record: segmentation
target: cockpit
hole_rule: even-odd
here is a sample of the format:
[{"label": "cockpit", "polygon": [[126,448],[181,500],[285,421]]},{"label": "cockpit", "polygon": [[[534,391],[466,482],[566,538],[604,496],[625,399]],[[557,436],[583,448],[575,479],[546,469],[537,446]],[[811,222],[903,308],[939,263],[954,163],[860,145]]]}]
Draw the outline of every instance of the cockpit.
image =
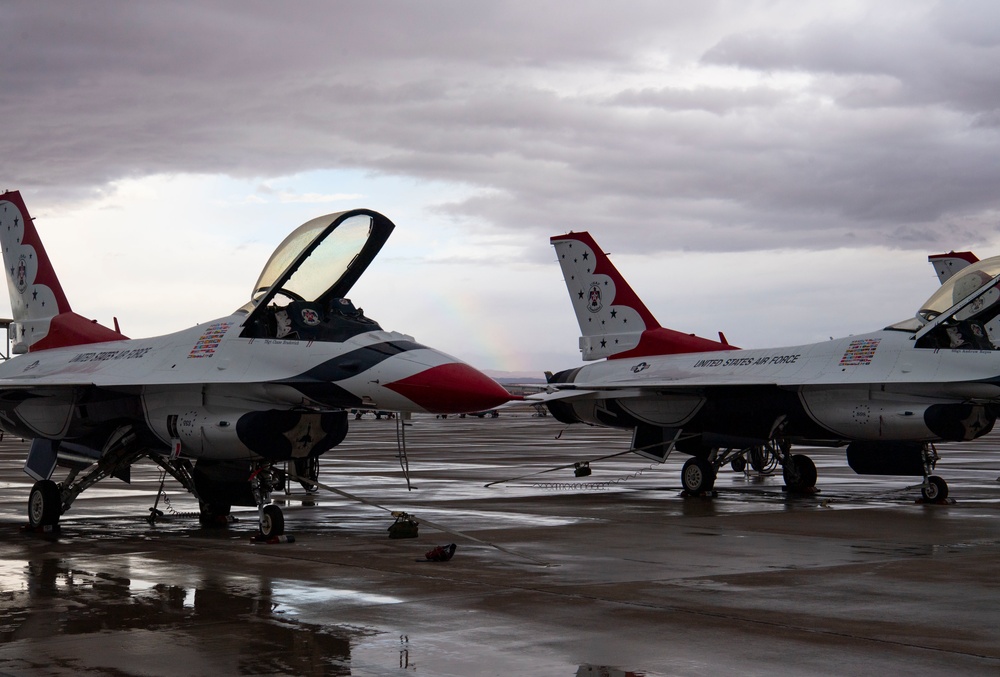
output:
[{"label": "cockpit", "polygon": [[987,350],[1000,350],[1000,257],[994,257],[970,265],[947,280],[921,307],[914,318],[892,325],[889,329],[915,332],[916,348]]},{"label": "cockpit", "polygon": [[376,212],[358,209],[318,217],[297,228],[277,248],[265,266],[254,288],[251,301],[240,310],[249,314],[243,325],[242,337],[341,342],[357,334],[381,329],[345,296],[381,249],[395,227],[390,220]]}]

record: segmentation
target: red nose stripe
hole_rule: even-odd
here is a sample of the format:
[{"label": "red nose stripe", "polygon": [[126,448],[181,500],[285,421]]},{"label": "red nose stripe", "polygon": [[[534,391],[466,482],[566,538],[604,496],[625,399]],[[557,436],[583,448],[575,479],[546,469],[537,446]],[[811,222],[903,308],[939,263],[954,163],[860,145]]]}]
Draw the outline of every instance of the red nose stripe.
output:
[{"label": "red nose stripe", "polygon": [[488,410],[506,402],[512,398],[506,390],[487,376],[465,364],[457,363],[449,363],[431,368],[385,386],[414,402],[427,411],[434,413],[464,413]]}]

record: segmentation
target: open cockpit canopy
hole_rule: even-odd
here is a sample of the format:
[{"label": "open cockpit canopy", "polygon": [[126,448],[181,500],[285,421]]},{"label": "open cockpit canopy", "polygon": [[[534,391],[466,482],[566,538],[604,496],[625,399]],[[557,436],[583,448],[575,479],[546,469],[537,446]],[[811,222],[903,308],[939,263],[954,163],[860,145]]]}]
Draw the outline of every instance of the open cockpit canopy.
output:
[{"label": "open cockpit canopy", "polygon": [[[941,285],[921,307],[917,314],[925,323],[929,321],[956,305],[988,283],[1000,273],[1000,256],[973,263],[955,274]],[[1000,291],[993,289],[993,293],[987,292],[986,296],[993,296],[1000,295]],[[983,299],[979,306],[983,306],[988,299]]]},{"label": "open cockpit canopy", "polygon": [[973,264],[961,270],[948,279],[924,302],[914,318],[894,325],[890,328],[915,332],[917,347],[992,350],[1000,348],[1000,257],[993,257]]},{"label": "open cockpit canopy", "polygon": [[[366,318],[344,298],[381,249],[395,226],[390,220],[377,212],[363,209],[355,209],[314,218],[295,230],[279,245],[266,264],[255,285],[251,301],[242,308],[248,313],[243,336],[251,337],[303,338],[302,333],[311,328],[318,331],[329,321],[331,314],[359,316],[377,329],[378,325]],[[301,325],[303,332],[294,331],[296,325]]]}]

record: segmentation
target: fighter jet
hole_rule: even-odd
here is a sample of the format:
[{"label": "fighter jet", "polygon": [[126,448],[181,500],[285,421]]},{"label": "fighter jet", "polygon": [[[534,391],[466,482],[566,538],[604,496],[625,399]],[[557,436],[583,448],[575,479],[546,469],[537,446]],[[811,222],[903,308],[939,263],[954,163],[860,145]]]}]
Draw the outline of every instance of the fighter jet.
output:
[{"label": "fighter jet", "polygon": [[591,236],[584,231],[551,237],[581,330],[580,348],[584,361],[602,361],[551,375],[547,393],[527,398],[544,401],[559,421],[633,429],[632,451],[662,462],[673,450],[692,455],[683,465],[681,476],[685,491],[694,495],[712,490],[719,468],[750,450],[765,448],[779,459],[787,489],[801,492],[816,487],[817,467],[805,454],[792,453],[792,444],[845,447],[848,463],[857,473],[923,476],[922,494],[930,502],[947,498],[947,482],[932,473],[938,457],[936,442],[973,440],[991,431],[1000,409],[1000,256],[980,261],[968,253],[931,256],[943,284],[911,317],[873,332],[813,344],[743,351],[728,343],[721,333],[718,341],[662,328]]},{"label": "fighter jet", "polygon": [[[284,533],[284,519],[278,506],[269,504],[269,493],[283,484],[279,464],[316,458],[340,444],[348,432],[348,410],[455,413],[489,410],[511,398],[494,380],[455,358],[416,342],[412,336],[384,330],[345,297],[384,245],[395,225],[376,211],[357,209],[316,217],[292,232],[278,247],[265,266],[248,301],[230,315],[165,336],[131,340],[115,329],[73,313],[19,192],[0,194],[0,237],[14,319],[10,329],[14,357],[0,365],[0,429],[33,441],[24,470],[36,480],[27,502],[30,527],[54,527],[80,493],[108,475],[128,480],[130,466],[144,457],[152,460],[198,497],[203,523],[226,520],[232,505],[258,505],[261,536],[272,539]],[[68,471],[58,484],[52,476],[59,466]]]}]

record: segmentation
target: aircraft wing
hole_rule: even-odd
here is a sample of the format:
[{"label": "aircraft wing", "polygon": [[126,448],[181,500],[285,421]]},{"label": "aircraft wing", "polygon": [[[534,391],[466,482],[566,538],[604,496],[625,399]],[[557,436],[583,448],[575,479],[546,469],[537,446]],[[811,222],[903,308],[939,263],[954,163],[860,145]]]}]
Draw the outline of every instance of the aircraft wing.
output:
[{"label": "aircraft wing", "polygon": [[24,377],[15,379],[9,378],[0,379],[0,399],[15,393],[43,396],[49,396],[63,392],[73,392],[85,389],[97,389],[111,392],[135,394],[139,392],[144,384],[114,383],[100,384],[92,378],[67,378],[67,374],[61,377],[49,376],[36,378]]},{"label": "aircraft wing", "polygon": [[573,399],[599,399],[631,397],[640,397],[650,392],[640,388],[630,388],[626,389],[615,387],[606,386],[591,388],[582,388],[571,386],[550,392],[537,393],[525,396],[524,400],[530,402],[543,402]]},{"label": "aircraft wing", "polygon": [[64,387],[92,386],[97,385],[93,378],[86,377],[76,378],[64,374],[56,376],[44,376],[38,377],[24,376],[16,378],[0,378],[0,392],[11,390],[28,390],[38,388],[50,389]]},{"label": "aircraft wing", "polygon": [[[552,384],[553,391],[524,396],[525,401],[541,402],[580,399],[622,399],[648,397],[658,395],[681,394],[692,394],[719,387],[734,386],[782,387],[774,379],[755,381],[738,381],[731,379],[706,379],[702,377],[689,378],[663,381],[645,381],[641,383],[563,384]],[[793,388],[798,384],[785,384],[784,387]]]}]

